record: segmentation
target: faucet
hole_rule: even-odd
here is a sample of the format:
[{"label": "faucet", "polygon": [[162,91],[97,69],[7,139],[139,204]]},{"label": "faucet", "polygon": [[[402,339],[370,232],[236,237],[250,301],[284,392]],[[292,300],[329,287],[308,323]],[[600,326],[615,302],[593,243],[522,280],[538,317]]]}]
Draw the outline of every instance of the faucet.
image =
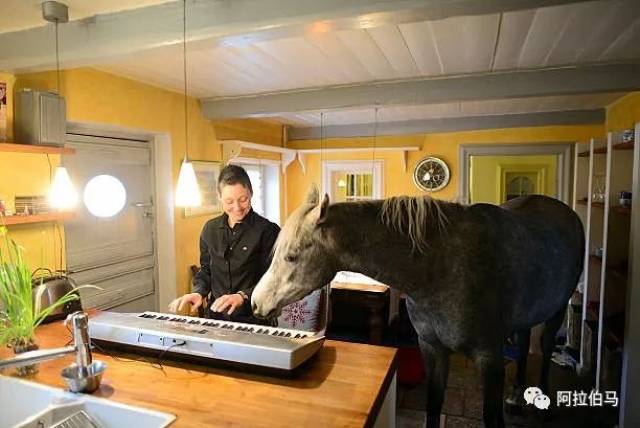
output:
[{"label": "faucet", "polygon": [[107,365],[103,363],[92,359],[90,340],[88,332],[88,317],[86,313],[79,311],[68,315],[65,321],[65,326],[71,322],[74,345],[45,350],[39,350],[22,353],[12,358],[0,360],[0,371],[7,368],[24,366],[59,358],[74,353],[76,354],[75,363],[63,369],[61,374],[73,392],[94,392],[99,386],[101,377]]}]

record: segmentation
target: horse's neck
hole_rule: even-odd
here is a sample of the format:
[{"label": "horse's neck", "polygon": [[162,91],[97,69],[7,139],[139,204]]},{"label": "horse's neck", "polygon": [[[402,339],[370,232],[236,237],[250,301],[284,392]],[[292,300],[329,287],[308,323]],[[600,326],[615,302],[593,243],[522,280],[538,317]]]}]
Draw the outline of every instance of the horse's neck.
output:
[{"label": "horse's neck", "polygon": [[398,278],[398,273],[402,268],[402,264],[410,261],[415,255],[412,244],[410,239],[382,224],[380,217],[382,202],[375,201],[366,203],[353,203],[335,204],[330,211],[334,217],[332,223],[337,254],[341,264],[341,270],[357,272],[365,275],[406,292],[403,281]]}]

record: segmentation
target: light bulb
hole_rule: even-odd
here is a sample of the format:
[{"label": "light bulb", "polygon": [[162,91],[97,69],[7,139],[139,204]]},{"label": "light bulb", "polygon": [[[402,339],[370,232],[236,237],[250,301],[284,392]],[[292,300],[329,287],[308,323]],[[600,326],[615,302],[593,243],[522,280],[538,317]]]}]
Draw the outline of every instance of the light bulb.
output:
[{"label": "light bulb", "polygon": [[194,169],[193,168],[193,164],[185,159],[182,163],[179,174],[176,192],[176,201],[175,199],[176,206],[183,207],[193,207],[201,205],[201,197]]},{"label": "light bulb", "polygon": [[73,186],[66,168],[62,167],[57,167],[52,185],[48,196],[50,207],[60,210],[68,210],[74,208],[77,203],[78,197],[76,190]]}]

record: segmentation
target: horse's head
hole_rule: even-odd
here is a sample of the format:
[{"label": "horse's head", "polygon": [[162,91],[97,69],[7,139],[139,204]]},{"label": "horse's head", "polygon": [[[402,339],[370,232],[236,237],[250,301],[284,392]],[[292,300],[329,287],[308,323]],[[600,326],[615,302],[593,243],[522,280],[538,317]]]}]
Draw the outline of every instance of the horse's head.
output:
[{"label": "horse's head", "polygon": [[280,314],[283,307],[326,285],[337,273],[337,258],[332,250],[333,240],[326,228],[327,213],[330,199],[326,195],[320,204],[318,189],[314,186],[307,195],[306,202],[293,212],[285,223],[276,243],[272,263],[253,291],[252,296],[252,307],[255,315],[262,318],[276,316]]}]

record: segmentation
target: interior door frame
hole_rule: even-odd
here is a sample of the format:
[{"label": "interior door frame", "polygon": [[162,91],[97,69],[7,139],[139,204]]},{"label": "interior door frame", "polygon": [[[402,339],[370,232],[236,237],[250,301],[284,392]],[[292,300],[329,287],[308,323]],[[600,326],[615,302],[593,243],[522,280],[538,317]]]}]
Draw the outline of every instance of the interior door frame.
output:
[{"label": "interior door frame", "polygon": [[154,274],[154,280],[157,285],[156,300],[158,308],[165,308],[176,296],[176,261],[175,238],[175,213],[173,199],[173,191],[166,191],[173,188],[173,178],[171,139],[168,133],[156,133],[139,129],[99,123],[77,122],[67,122],[67,134],[76,134],[100,137],[123,138],[134,138],[149,141],[153,162],[153,187],[152,191],[155,205],[155,216],[153,224],[154,234],[154,244],[156,255]]},{"label": "interior door frame", "polygon": [[513,144],[466,144],[460,145],[459,152],[459,171],[458,198],[460,202],[469,204],[469,182],[470,178],[469,169],[471,156],[516,156],[539,155],[558,155],[558,161],[556,172],[557,183],[556,192],[558,199],[569,205],[570,197],[570,187],[569,189],[572,154],[575,142],[569,142],[567,143],[539,143]]}]

